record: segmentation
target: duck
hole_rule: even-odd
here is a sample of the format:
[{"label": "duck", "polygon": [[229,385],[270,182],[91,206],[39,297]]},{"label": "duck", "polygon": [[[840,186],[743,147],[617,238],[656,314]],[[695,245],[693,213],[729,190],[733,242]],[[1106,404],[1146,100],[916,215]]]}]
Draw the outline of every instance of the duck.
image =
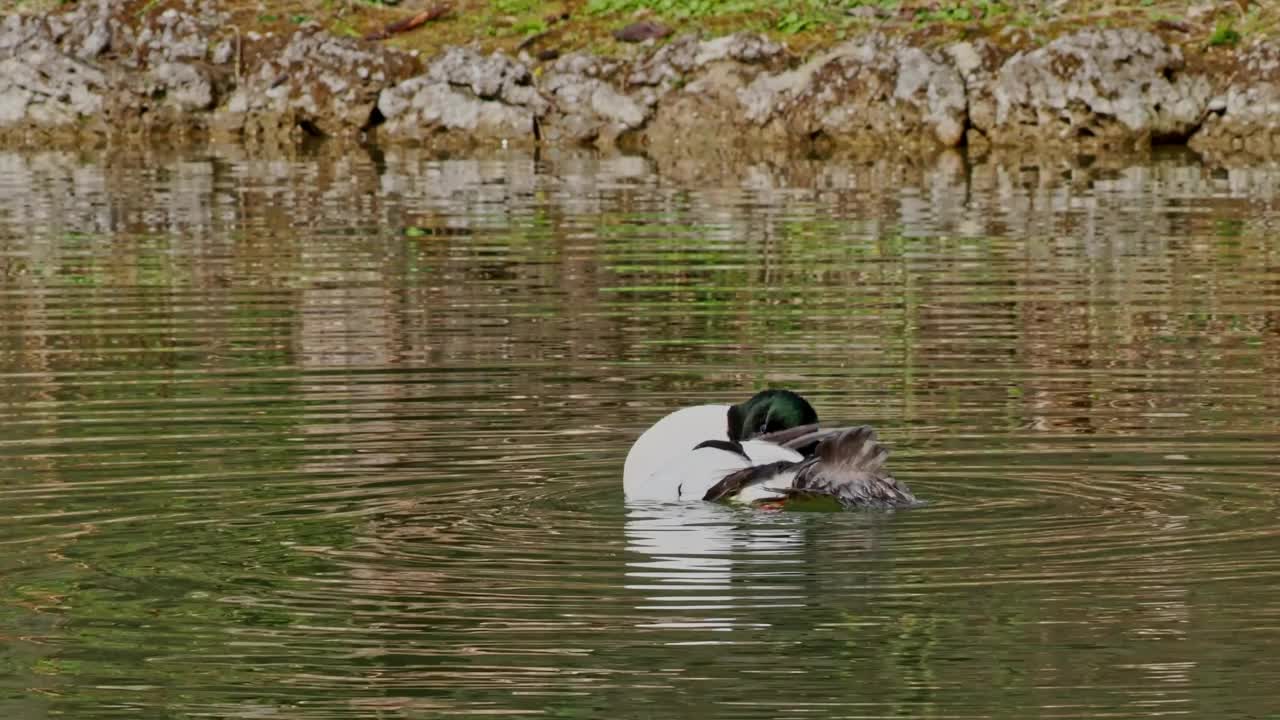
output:
[{"label": "duck", "polygon": [[628,501],[686,502],[691,501],[726,502],[778,509],[804,506],[889,509],[917,506],[920,502],[905,484],[895,479],[885,467],[888,452],[869,425],[822,429],[813,406],[797,392],[773,387],[760,391],[742,403],[697,405],[673,411],[644,431],[629,449],[623,468],[624,495]]}]

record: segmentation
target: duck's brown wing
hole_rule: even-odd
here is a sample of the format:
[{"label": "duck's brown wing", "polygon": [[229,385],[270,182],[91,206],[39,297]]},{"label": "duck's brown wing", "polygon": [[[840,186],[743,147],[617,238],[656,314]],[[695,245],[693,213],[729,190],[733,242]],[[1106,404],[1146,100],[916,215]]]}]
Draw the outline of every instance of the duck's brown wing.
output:
[{"label": "duck's brown wing", "polygon": [[789,442],[812,433],[819,431],[819,426],[816,422],[812,424],[803,425],[760,435],[752,439],[768,442],[779,445],[787,446]]},{"label": "duck's brown wing", "polygon": [[735,494],[744,488],[757,483],[764,482],[782,472],[787,471],[799,465],[803,465],[809,461],[792,462],[788,461],[779,461],[771,463],[753,466],[732,472],[711,488],[704,494],[703,500],[715,502]]},{"label": "duck's brown wing", "polygon": [[884,466],[889,452],[877,440],[873,429],[868,425],[838,430],[818,442],[814,457],[799,467],[792,487],[779,491],[790,498],[809,497],[831,497],[847,508],[881,508],[916,506],[918,501],[908,488],[893,477]]},{"label": "duck's brown wing", "polygon": [[836,439],[855,427],[846,426],[833,428],[815,428],[808,432],[789,439],[784,446],[794,450],[807,457],[815,456],[819,446],[826,441]]},{"label": "duck's brown wing", "polygon": [[866,426],[846,426],[830,428],[823,428],[815,423],[770,433],[754,438],[776,444],[796,451],[807,457],[813,456],[819,445],[825,441],[837,438],[849,431]]}]

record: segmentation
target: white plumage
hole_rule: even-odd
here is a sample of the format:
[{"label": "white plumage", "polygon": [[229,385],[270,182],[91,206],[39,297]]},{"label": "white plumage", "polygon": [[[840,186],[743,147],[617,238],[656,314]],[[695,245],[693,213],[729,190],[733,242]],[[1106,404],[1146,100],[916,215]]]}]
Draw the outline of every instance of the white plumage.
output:
[{"label": "white plumage", "polygon": [[746,457],[731,451],[714,447],[694,448],[702,442],[710,440],[729,441],[727,418],[730,405],[702,405],[682,409],[665,416],[642,434],[631,448],[624,464],[624,494],[628,500],[669,501],[700,501],[708,490],[730,473],[753,466],[780,461],[798,462],[804,458],[800,453],[769,442],[749,439],[741,444]]}]

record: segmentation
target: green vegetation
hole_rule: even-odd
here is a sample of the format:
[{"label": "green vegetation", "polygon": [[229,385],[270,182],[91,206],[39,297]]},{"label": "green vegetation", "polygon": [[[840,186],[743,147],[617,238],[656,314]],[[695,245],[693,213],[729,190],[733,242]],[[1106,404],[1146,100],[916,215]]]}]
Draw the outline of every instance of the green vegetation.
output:
[{"label": "green vegetation", "polygon": [[59,6],[71,4],[75,0],[11,0],[10,6],[13,11],[20,13],[28,13],[47,12],[56,8]]},{"label": "green vegetation", "polygon": [[1232,46],[1238,43],[1241,38],[1241,34],[1235,29],[1232,19],[1224,18],[1217,23],[1208,41],[1210,46]]},{"label": "green vegetation", "polygon": [[[1280,37],[1280,3],[1251,3],[1245,9],[1228,2],[1192,13],[1194,0],[1066,0],[1049,4],[1040,0],[551,0],[425,0],[418,4],[388,4],[383,0],[217,0],[230,12],[232,23],[244,30],[287,32],[301,23],[315,21],[339,36],[366,36],[439,4],[447,4],[450,12],[413,30],[391,35],[384,43],[430,55],[447,45],[475,44],[485,51],[528,52],[530,56],[549,58],[578,49],[611,56],[625,52],[628,46],[614,39],[612,32],[643,18],[670,26],[672,38],[691,31],[710,37],[740,31],[761,32],[782,41],[799,57],[858,33],[875,32],[910,37],[918,44],[942,44],[962,39],[986,38],[1014,49],[1084,28],[1135,27],[1157,31],[1172,41],[1208,47],[1232,47],[1247,39]],[[18,13],[46,12],[76,0],[9,0]],[[141,19],[167,7],[169,0],[129,0],[129,12]]]},{"label": "green vegetation", "polygon": [[[848,9],[863,4],[862,0],[844,3],[814,0],[588,0],[585,9],[592,16],[623,16],[647,12],[672,22],[718,19],[732,21],[736,19],[747,29],[762,31],[772,30],[787,35],[827,28],[839,28],[849,23]],[[899,0],[883,0],[880,4],[897,6]]]},{"label": "green vegetation", "polygon": [[767,4],[782,6],[795,4],[781,0],[728,0],[723,2],[716,0],[588,0],[585,8],[588,13],[597,14],[631,13],[642,10],[650,10],[657,14],[673,18],[691,18],[741,14],[754,12]]},{"label": "green vegetation", "polygon": [[[1280,8],[1257,6],[1243,14],[1227,5],[1193,21],[1186,20],[1191,0],[1075,0],[1051,6],[1038,0],[938,0],[930,3],[913,0],[559,0],[551,3],[534,0],[455,0],[453,14],[432,24],[430,30],[407,33],[388,42],[430,53],[439,44],[478,41],[488,49],[566,52],[578,48],[604,54],[618,54],[626,46],[612,39],[611,32],[638,19],[652,19],[670,26],[675,36],[689,31],[714,36],[743,30],[764,33],[785,41],[799,56],[843,38],[871,31],[913,36],[918,40],[941,43],[986,36],[1000,43],[1028,42],[1026,34],[1010,36],[1008,28],[1032,28],[1039,40],[1087,27],[1145,27],[1161,33],[1160,23],[1189,23],[1203,27],[1201,37],[1213,36],[1215,44],[1232,44],[1244,36],[1280,34]],[[359,3],[357,12],[404,16],[406,11]],[[1215,23],[1223,28],[1221,33],[1214,31]]]}]

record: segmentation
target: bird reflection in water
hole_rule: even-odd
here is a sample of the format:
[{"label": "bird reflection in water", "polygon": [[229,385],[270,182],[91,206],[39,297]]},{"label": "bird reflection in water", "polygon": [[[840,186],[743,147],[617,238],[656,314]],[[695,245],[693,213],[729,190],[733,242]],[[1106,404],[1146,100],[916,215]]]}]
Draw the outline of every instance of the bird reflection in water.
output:
[{"label": "bird reflection in water", "polygon": [[642,626],[673,629],[680,628],[730,631],[739,628],[770,626],[758,618],[743,617],[758,608],[803,607],[807,595],[799,581],[803,574],[804,529],[793,515],[757,512],[711,504],[628,503],[625,529],[627,547],[626,587],[644,596],[636,610],[661,612],[664,616]]}]

